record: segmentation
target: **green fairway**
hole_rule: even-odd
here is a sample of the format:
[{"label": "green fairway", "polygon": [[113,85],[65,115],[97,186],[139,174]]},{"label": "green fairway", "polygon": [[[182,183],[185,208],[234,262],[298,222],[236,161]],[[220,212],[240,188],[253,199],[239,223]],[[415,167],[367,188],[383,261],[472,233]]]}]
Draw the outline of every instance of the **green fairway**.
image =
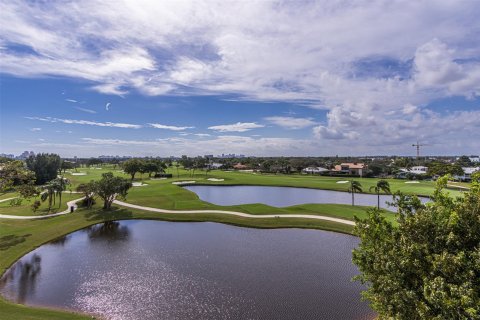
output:
[{"label": "green fairway", "polygon": [[[299,214],[320,215],[353,220],[354,216],[365,217],[368,207],[332,204],[305,204],[282,208],[273,207],[262,204],[251,204],[232,206],[220,206],[201,201],[196,194],[171,183],[178,180],[185,181],[194,180],[198,184],[284,186],[313,188],[346,191],[349,184],[336,183],[347,178],[295,175],[265,175],[248,172],[227,172],[223,171],[197,172],[193,175],[182,169],[178,171],[174,168],[166,171],[174,175],[174,179],[158,180],[151,180],[146,176],[136,176],[135,182],[143,181],[147,186],[131,188],[126,201],[133,204],[157,208],[175,210],[229,210],[257,215],[268,214]],[[2,273],[19,258],[40,245],[66,234],[93,224],[111,220],[132,219],[156,219],[170,221],[207,221],[231,224],[240,226],[262,228],[285,228],[289,227],[319,229],[348,233],[352,232],[352,226],[329,221],[297,218],[257,219],[214,213],[188,214],[158,213],[115,206],[113,210],[104,212],[97,203],[91,210],[81,209],[72,214],[40,220],[14,220],[0,219],[0,268]],[[78,319],[87,317],[67,312],[33,308],[13,304],[0,299],[0,319]],[[117,176],[130,177],[110,167],[101,169],[81,168],[77,170],[87,175],[64,174],[72,183],[67,190],[73,190],[81,183],[99,179],[102,173],[111,171]],[[397,190],[410,194],[431,195],[433,191],[433,182],[407,183],[403,180],[389,180],[393,192]],[[0,204],[0,214],[19,215],[40,215],[46,213],[46,203],[34,214],[29,207],[33,201],[24,200],[21,206],[11,207],[8,200]],[[51,213],[65,210],[67,201],[80,198],[81,194],[71,194],[67,191],[63,193],[62,204],[58,209],[58,201]],[[377,179],[357,178],[361,183],[365,192],[379,180]],[[383,215],[392,222],[395,218],[394,213],[383,211]],[[9,193],[0,195],[0,199],[6,199],[17,194]],[[225,181],[209,181],[208,178],[223,179]],[[451,195],[458,195],[461,191],[451,191]]]}]

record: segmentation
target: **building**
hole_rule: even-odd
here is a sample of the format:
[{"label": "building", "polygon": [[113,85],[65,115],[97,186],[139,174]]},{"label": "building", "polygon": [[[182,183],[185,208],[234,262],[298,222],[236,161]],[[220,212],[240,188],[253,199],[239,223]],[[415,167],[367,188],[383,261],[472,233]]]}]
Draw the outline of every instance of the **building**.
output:
[{"label": "building", "polygon": [[473,157],[469,157],[470,161],[474,163],[480,163],[480,157],[478,156],[471,156]]},{"label": "building", "polygon": [[319,174],[323,172],[328,172],[329,170],[325,168],[319,167],[308,167],[302,170],[303,173],[312,174]]},{"label": "building", "polygon": [[428,167],[424,166],[414,166],[408,169],[404,168],[399,170],[403,171],[401,172],[416,174],[427,174],[428,170]]},{"label": "building", "polygon": [[340,165],[336,165],[333,171],[337,173],[352,175],[357,175],[361,177],[365,175],[368,167],[366,164],[362,163],[341,163]]},{"label": "building", "polygon": [[248,166],[240,163],[238,163],[232,167],[236,170],[243,170],[248,169]]},{"label": "building", "polygon": [[472,174],[478,171],[480,171],[480,167],[462,167],[462,169],[464,173],[462,176],[454,176],[455,180],[466,181],[466,182],[471,181],[471,178]]},{"label": "building", "polygon": [[35,156],[35,153],[32,151],[25,151],[20,155],[15,158],[17,159],[24,160],[30,157],[31,156]]}]

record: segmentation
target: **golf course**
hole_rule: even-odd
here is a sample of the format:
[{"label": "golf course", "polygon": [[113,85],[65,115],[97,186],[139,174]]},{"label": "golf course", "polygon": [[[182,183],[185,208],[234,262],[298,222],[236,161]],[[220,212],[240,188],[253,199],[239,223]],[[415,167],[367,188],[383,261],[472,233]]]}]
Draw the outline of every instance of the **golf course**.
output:
[{"label": "golf course", "polygon": [[[173,167],[166,170],[174,176],[167,179],[152,179],[145,175],[138,174],[135,178],[135,184],[128,192],[126,199],[114,202],[111,210],[103,210],[99,200],[89,209],[81,206],[72,213],[44,219],[0,219],[0,270],[2,274],[17,260],[27,253],[45,243],[77,230],[106,221],[137,219],[194,222],[202,222],[207,221],[254,228],[298,228],[319,229],[352,234],[354,216],[362,218],[367,216],[368,207],[348,204],[309,203],[286,207],[273,207],[260,203],[256,203],[228,206],[221,206],[203,201],[193,192],[185,189],[181,185],[269,186],[317,189],[347,192],[349,184],[344,181],[350,178],[307,175],[262,174],[254,172],[222,171],[218,170],[191,172]],[[64,175],[71,183],[63,194],[61,204],[58,199],[50,211],[44,201],[35,213],[31,210],[31,204],[35,199],[23,200],[21,204],[12,206],[9,199],[19,196],[13,192],[0,195],[0,215],[21,216],[42,216],[67,210],[66,202],[81,199],[83,195],[75,192],[79,184],[101,179],[102,173],[111,172],[126,179],[131,177],[111,165],[99,168],[79,167],[77,171],[67,171]],[[92,317],[66,311],[29,307],[8,302],[2,298],[0,302],[0,319],[86,319]],[[434,181],[422,181],[411,183],[412,181],[388,179],[391,192],[401,191],[406,194],[429,196],[434,192]],[[372,178],[353,178],[361,184],[363,193],[372,193],[371,189],[379,180]],[[391,221],[395,221],[395,213],[382,209],[382,216]],[[460,195],[461,191],[454,189],[449,191],[452,196]],[[318,219],[308,217],[317,215]],[[235,214],[224,214],[231,211]]]}]

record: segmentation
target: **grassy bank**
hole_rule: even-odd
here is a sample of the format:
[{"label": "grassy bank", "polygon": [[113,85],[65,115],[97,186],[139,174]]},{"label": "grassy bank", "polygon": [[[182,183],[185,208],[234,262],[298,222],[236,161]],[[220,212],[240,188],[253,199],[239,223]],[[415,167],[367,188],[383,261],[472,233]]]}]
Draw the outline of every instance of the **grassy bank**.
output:
[{"label": "grassy bank", "polygon": [[[300,175],[265,175],[236,172],[213,171],[208,173],[198,171],[194,176],[184,170],[179,170],[179,178],[175,168],[170,171],[174,175],[174,179],[162,180],[150,180],[145,176],[143,180],[148,186],[131,188],[126,202],[151,207],[176,210],[182,209],[229,210],[258,215],[265,214],[314,214],[353,220],[354,216],[365,217],[367,208],[359,206],[328,204],[304,204],[290,207],[278,208],[260,204],[252,204],[232,206],[220,206],[201,201],[196,194],[171,183],[177,180],[194,180],[198,184],[243,185],[286,186],[346,191],[348,186],[337,182],[346,178],[336,178]],[[251,219],[242,217],[210,213],[194,214],[165,214],[115,207],[112,211],[106,212],[95,206],[91,210],[81,209],[73,214],[40,220],[12,220],[0,219],[0,272],[2,273],[17,260],[28,252],[49,241],[79,229],[104,221],[128,219],[152,219],[170,221],[209,221],[256,228],[304,228],[328,230],[351,234],[352,226],[321,220],[284,218],[276,219]],[[0,299],[0,319],[86,319],[90,317],[73,313],[28,307],[11,303]],[[433,182],[422,182],[415,184],[408,184],[400,180],[389,180],[392,191],[400,190],[405,193],[427,195],[433,194]],[[129,177],[111,168],[97,169],[88,169],[84,168],[77,171],[87,173],[82,176],[66,174],[73,184],[68,188],[74,190],[79,183],[99,179],[102,173],[111,171],[118,175]],[[40,211],[35,214],[30,210],[30,203],[24,202],[21,206],[11,207],[6,203],[0,203],[0,213],[4,214],[31,215],[46,214],[46,204],[42,204]],[[64,211],[66,201],[80,197],[82,195],[65,192],[62,201],[62,208],[55,210]],[[377,179],[360,179],[365,192],[375,184]],[[394,213],[384,211],[383,215],[390,220],[394,219]],[[10,197],[14,194],[0,195],[0,199]],[[208,178],[225,179],[222,181],[209,181]],[[136,180],[140,181],[142,177],[138,176]],[[452,190],[452,194],[460,192]]]}]

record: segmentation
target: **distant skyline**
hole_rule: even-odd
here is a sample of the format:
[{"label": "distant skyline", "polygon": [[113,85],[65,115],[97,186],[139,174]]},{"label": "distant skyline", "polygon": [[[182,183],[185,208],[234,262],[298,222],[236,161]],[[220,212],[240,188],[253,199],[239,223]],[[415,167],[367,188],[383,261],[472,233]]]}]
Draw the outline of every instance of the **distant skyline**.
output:
[{"label": "distant skyline", "polygon": [[154,156],[221,154],[233,153],[254,156],[311,156],[416,155],[413,145],[417,140],[426,145],[420,152],[424,155],[480,154],[480,5],[475,1],[343,1],[339,2],[309,1],[135,1],[111,2],[86,0],[75,2],[53,1],[41,2],[0,0],[0,153],[19,154],[26,150],[58,153],[65,157],[86,157],[103,155]]}]

